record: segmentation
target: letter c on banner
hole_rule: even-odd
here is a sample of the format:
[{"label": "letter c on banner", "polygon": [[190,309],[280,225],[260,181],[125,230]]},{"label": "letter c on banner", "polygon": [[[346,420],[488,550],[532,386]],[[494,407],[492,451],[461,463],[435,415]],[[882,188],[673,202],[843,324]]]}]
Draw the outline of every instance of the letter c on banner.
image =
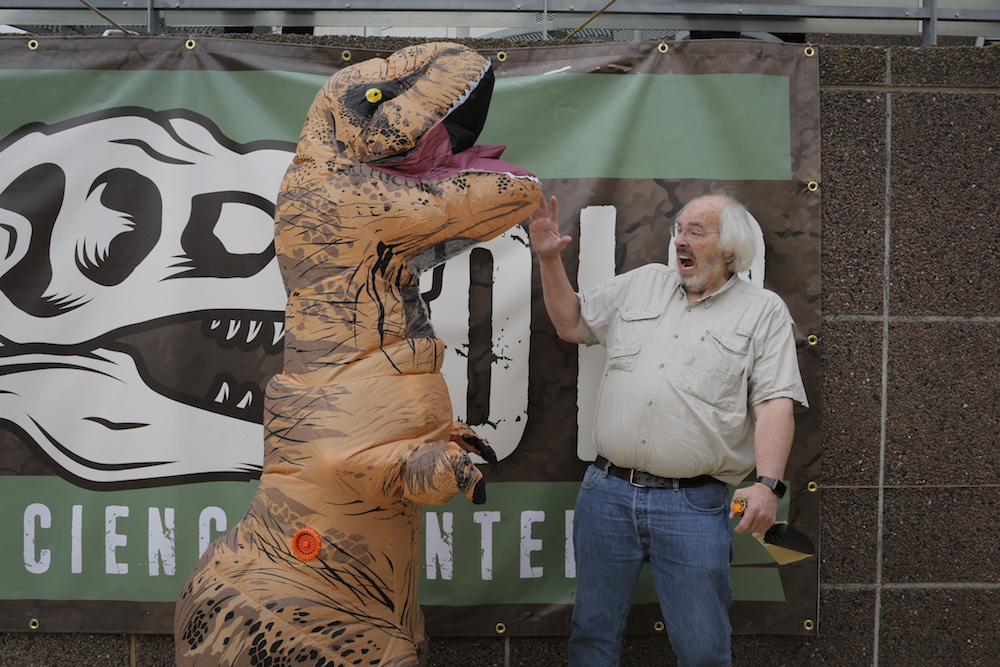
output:
[{"label": "letter c on banner", "polygon": [[23,516],[24,538],[24,564],[27,571],[33,574],[41,574],[47,571],[51,563],[51,549],[41,549],[36,560],[36,536],[35,532],[36,518],[40,528],[47,529],[51,527],[51,512],[48,507],[40,503],[33,503],[26,508]]},{"label": "letter c on banner", "polygon": [[208,506],[199,514],[199,545],[198,558],[202,556],[214,538],[212,531],[213,526],[218,533],[224,533],[227,529],[227,516],[225,512],[222,508],[215,506]]}]

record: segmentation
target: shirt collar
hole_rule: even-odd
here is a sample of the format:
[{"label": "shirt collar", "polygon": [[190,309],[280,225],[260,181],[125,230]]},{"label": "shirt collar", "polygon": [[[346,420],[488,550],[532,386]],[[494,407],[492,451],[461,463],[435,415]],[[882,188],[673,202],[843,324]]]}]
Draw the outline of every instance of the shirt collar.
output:
[{"label": "shirt collar", "polygon": [[[731,289],[741,279],[734,273],[727,282],[722,285],[718,290],[709,295],[690,303],[689,305],[703,304],[706,309],[709,308],[716,303],[718,299]],[[686,293],[680,281],[675,276],[676,284],[676,289],[678,296],[686,299]]]}]

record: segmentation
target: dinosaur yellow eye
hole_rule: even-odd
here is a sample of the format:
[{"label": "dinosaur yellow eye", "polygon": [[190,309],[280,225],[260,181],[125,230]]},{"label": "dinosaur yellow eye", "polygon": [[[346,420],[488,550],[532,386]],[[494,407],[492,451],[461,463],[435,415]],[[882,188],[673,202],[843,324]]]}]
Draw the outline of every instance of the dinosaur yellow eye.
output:
[{"label": "dinosaur yellow eye", "polygon": [[382,100],[382,91],[377,88],[371,88],[366,91],[366,98],[370,103],[375,104]]}]

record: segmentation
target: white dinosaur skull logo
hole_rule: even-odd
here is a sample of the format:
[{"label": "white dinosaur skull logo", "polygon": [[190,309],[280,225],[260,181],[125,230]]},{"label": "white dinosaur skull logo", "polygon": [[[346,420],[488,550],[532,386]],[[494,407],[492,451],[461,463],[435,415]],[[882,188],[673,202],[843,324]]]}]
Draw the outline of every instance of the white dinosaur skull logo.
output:
[{"label": "white dinosaur skull logo", "polygon": [[[66,476],[88,486],[163,484],[205,479],[246,479],[258,476],[262,460],[260,378],[238,377],[248,367],[279,372],[285,295],[273,251],[273,202],[295,144],[267,140],[243,145],[228,138],[207,118],[186,110],[155,112],[138,107],[99,111],[54,125],[30,124],[0,141],[0,421],[51,461]],[[242,372],[211,367],[227,355]],[[201,378],[204,387],[185,385],[180,376]],[[156,335],[165,328],[182,335]]]}]

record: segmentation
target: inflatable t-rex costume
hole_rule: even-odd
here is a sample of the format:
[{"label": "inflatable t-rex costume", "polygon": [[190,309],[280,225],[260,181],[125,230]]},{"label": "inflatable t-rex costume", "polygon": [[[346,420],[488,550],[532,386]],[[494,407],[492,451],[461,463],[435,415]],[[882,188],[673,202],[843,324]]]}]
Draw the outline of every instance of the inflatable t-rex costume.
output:
[{"label": "inflatable t-rex costume", "polygon": [[183,589],[174,617],[177,665],[420,665],[426,661],[426,638],[416,594],[419,569],[421,504],[442,504],[458,492],[481,503],[485,498],[480,474],[465,450],[491,457],[492,451],[465,426],[453,422],[448,392],[440,371],[444,344],[433,334],[419,290],[418,273],[479,241],[491,239],[526,218],[540,202],[539,184],[528,172],[497,160],[503,147],[472,146],[484,124],[493,82],[489,61],[463,46],[439,43],[408,47],[385,59],[372,59],[341,70],[324,85],[310,109],[294,159],[281,185],[276,218],[276,248],[287,292],[284,373],[273,378],[266,389],[264,467],[259,488],[243,521],[211,544]]}]

